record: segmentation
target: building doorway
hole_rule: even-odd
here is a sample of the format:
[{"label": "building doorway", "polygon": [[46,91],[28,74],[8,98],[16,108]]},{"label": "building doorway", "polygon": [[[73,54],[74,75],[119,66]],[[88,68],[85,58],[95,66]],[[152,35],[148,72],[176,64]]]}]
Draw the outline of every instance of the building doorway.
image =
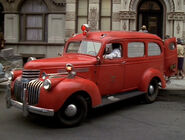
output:
[{"label": "building doorway", "polygon": [[155,34],[161,37],[162,39],[163,35],[163,7],[161,3],[157,0],[143,0],[139,3],[138,7],[137,26],[137,30],[139,30],[140,29],[142,25],[146,25],[149,33]]}]

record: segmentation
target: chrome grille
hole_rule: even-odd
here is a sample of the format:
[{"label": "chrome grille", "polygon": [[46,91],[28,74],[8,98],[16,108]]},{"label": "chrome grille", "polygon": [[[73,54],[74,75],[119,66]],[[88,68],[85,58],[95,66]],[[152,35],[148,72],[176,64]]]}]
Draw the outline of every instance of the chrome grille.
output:
[{"label": "chrome grille", "polygon": [[24,88],[28,89],[26,90],[27,92],[27,101],[29,105],[33,105],[38,103],[40,94],[40,88],[42,87],[43,83],[42,81],[36,80],[31,80],[30,82],[26,82],[23,80],[16,80],[15,84],[14,85],[14,95],[16,100],[20,102],[23,102],[23,98],[24,90],[23,92]]},{"label": "chrome grille", "polygon": [[40,70],[23,70],[22,77],[23,78],[31,79],[35,79],[39,78],[40,74]]},{"label": "chrome grille", "polygon": [[37,104],[39,99],[40,93],[40,88],[42,87],[43,83],[42,81],[37,80],[34,80],[30,81],[27,85],[28,99],[28,103],[31,105]]}]

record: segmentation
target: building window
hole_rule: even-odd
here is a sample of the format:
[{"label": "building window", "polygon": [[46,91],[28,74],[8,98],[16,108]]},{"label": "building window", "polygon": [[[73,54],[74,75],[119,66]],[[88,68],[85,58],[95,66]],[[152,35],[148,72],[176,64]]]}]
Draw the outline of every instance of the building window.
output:
[{"label": "building window", "polygon": [[78,0],[77,3],[77,14],[76,19],[77,17],[76,22],[77,22],[76,25],[76,32],[79,33],[81,32],[81,25],[83,24],[87,24],[88,22],[88,10],[89,0]]},{"label": "building window", "polygon": [[112,0],[101,0],[100,3],[100,30],[104,30],[107,31],[112,29]]},{"label": "building window", "polygon": [[145,48],[144,43],[140,42],[130,42],[132,43],[128,43],[128,57],[132,58],[133,57],[143,57],[145,53]]},{"label": "building window", "polygon": [[20,41],[36,41],[43,42],[47,41],[47,37],[48,33],[47,29],[48,27],[47,8],[45,4],[42,0],[26,0],[23,4],[20,11]]}]

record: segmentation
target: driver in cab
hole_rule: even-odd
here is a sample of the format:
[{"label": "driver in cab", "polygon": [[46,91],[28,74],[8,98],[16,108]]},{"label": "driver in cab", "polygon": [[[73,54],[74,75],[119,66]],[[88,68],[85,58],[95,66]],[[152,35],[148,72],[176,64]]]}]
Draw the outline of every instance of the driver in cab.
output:
[{"label": "driver in cab", "polygon": [[104,57],[106,59],[108,59],[121,58],[121,54],[120,45],[121,44],[115,43],[111,44],[107,44],[106,47]]}]

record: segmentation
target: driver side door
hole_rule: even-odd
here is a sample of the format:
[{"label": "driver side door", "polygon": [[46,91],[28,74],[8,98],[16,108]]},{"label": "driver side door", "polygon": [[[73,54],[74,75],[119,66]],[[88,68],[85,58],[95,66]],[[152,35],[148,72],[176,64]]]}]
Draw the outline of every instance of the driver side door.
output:
[{"label": "driver side door", "polygon": [[105,59],[104,57],[101,64],[97,65],[97,80],[96,82],[100,90],[100,92],[102,96],[107,95],[109,95],[117,93],[122,91],[123,87],[123,80],[124,66],[124,62],[123,51],[123,47],[122,43],[118,43],[121,45],[121,51],[122,55],[121,58]]}]

